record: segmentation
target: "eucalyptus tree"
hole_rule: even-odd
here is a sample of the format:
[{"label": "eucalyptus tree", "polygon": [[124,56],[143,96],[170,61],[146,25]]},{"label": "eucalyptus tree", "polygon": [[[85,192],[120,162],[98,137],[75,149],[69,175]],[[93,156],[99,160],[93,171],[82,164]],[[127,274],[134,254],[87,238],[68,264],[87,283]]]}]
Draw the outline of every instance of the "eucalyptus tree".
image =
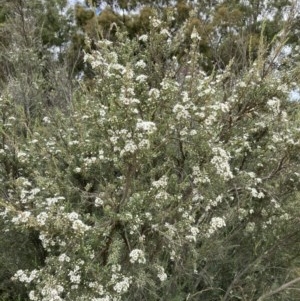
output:
[{"label": "eucalyptus tree", "polygon": [[[190,47],[191,42],[190,35],[195,26],[201,38],[197,49],[203,56],[203,63],[202,67],[211,72],[215,68],[225,68],[232,58],[236,60],[235,72],[239,72],[252,61],[257,58],[257,53],[259,45],[261,31],[264,30],[264,37],[268,45],[274,37],[281,32],[285,24],[289,23],[290,31],[286,41],[292,48],[296,46],[299,35],[298,25],[299,18],[298,14],[299,6],[298,0],[292,1],[287,0],[279,1],[270,0],[266,1],[235,1],[231,0],[225,1],[187,1],[183,0],[175,1],[86,1],[86,5],[77,5],[76,16],[78,24],[88,36],[97,40],[102,37],[110,39],[114,38],[114,24],[126,28],[131,38],[149,31],[150,19],[155,16],[164,21],[172,18],[172,31],[176,31],[185,23],[189,24],[186,28],[186,36],[176,54],[178,58],[184,58],[186,49]],[[97,10],[100,6],[102,11]]]}]

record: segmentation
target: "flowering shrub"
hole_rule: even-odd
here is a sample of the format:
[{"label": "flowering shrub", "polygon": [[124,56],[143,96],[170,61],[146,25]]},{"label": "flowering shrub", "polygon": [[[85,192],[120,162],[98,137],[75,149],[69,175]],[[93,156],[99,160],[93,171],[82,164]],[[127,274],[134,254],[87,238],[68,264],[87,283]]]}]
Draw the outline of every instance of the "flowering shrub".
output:
[{"label": "flowering shrub", "polygon": [[[31,232],[38,233],[38,241],[44,251],[41,261],[35,269],[15,269],[12,280],[25,284],[29,300],[49,301],[70,300],[74,301],[159,300],[254,300],[270,287],[270,278],[280,284],[292,270],[288,264],[291,253],[286,248],[298,231],[294,224],[299,213],[296,206],[299,183],[299,130],[298,105],[289,101],[289,95],[297,69],[283,71],[279,74],[270,67],[264,72],[269,59],[263,54],[242,74],[235,76],[230,67],[207,74],[201,68],[201,55],[195,50],[200,38],[194,29],[191,37],[193,43],[182,62],[172,54],[182,39],[184,28],[178,33],[171,33],[167,24],[152,18],[152,29],[148,34],[129,41],[125,33],[117,32],[115,41],[101,40],[96,43],[97,49],[85,55],[85,62],[93,69],[94,77],[88,84],[82,80],[67,114],[57,110],[34,122],[25,137],[19,134],[23,116],[9,93],[1,97],[1,107],[8,106],[1,122],[3,141],[0,152],[2,162],[11,163],[15,171],[1,171],[2,187],[1,216],[8,231]],[[287,273],[277,274],[271,269],[275,266],[285,269]],[[280,245],[282,257],[276,256],[275,244]],[[257,273],[264,274],[264,279],[257,277]]]}]

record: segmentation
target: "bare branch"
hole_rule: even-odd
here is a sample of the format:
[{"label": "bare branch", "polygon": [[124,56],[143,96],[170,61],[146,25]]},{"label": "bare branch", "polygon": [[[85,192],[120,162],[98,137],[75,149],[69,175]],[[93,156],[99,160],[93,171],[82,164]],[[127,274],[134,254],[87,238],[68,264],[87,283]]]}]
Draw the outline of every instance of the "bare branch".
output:
[{"label": "bare branch", "polygon": [[272,290],[265,294],[261,296],[256,300],[258,301],[262,301],[271,296],[281,292],[282,291],[288,288],[292,285],[298,282],[300,282],[300,277],[298,277],[282,285],[278,288],[274,290]]}]

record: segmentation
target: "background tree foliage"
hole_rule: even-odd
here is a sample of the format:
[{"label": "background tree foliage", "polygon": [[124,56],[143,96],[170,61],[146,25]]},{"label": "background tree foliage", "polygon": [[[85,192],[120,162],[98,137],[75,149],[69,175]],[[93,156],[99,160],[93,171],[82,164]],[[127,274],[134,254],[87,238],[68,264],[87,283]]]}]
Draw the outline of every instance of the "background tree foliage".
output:
[{"label": "background tree foliage", "polygon": [[[257,57],[261,30],[264,26],[264,36],[269,44],[276,34],[280,32],[286,23],[285,16],[290,15],[290,19],[288,23],[290,27],[289,38],[289,44],[297,43],[298,35],[298,20],[296,3],[287,0],[279,1],[235,1],[231,0],[225,1],[175,1],[175,6],[173,1],[113,1],[105,1],[110,5],[103,8],[102,1],[86,1],[88,8],[78,4],[75,13],[77,23],[90,37],[94,38],[96,33],[106,38],[112,38],[113,30],[113,23],[126,29],[131,37],[135,37],[149,31],[149,17],[158,14],[159,18],[165,21],[172,18],[171,30],[176,31],[185,23],[189,24],[185,28],[188,34],[176,54],[179,57],[185,56],[185,52],[191,41],[189,36],[195,26],[201,37],[201,41],[198,46],[200,52],[204,55],[203,68],[210,73],[215,67],[224,69],[233,57],[236,61],[235,68],[241,70]],[[96,14],[97,8],[101,7],[100,13]],[[133,14],[129,12],[133,10],[138,10]],[[293,9],[293,14],[288,13]]]},{"label": "background tree foliage", "polygon": [[87,300],[98,301],[121,300],[299,300],[299,183],[299,104],[291,100],[290,93],[298,88],[299,83],[298,2],[276,1],[176,1],[114,1],[105,7],[101,1],[87,1],[86,6],[77,4],[74,8],[74,23],[64,1],[0,1],[1,43],[1,63],[0,174],[1,235],[0,252],[0,300]]}]

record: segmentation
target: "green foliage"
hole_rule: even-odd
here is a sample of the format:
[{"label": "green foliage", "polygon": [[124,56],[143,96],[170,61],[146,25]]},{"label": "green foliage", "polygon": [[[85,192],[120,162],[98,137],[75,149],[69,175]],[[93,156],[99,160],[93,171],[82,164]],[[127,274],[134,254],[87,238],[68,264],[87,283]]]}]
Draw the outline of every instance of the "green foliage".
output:
[{"label": "green foliage", "polygon": [[[299,272],[299,134],[300,124],[298,103],[291,102],[289,94],[300,82],[297,50],[292,47],[290,55],[283,50],[292,31],[293,13],[279,33],[269,21],[258,23],[250,9],[233,1],[226,1],[214,7],[204,2],[204,12],[214,11],[209,21],[194,8],[184,1],[157,9],[146,0],[146,6],[135,16],[122,16],[107,7],[98,17],[92,9],[75,6],[75,17],[82,30],[72,34],[73,46],[65,48],[60,61],[53,58],[45,47],[59,44],[67,37],[55,35],[65,23],[60,23],[58,10],[45,6],[49,13],[49,25],[39,29],[40,16],[30,7],[41,3],[29,2],[27,9],[22,10],[25,17],[36,21],[26,25],[26,34],[22,35],[12,29],[25,26],[18,14],[5,22],[6,31],[14,33],[15,40],[9,40],[4,52],[11,66],[4,81],[0,102],[0,197],[1,237],[0,260],[0,294],[2,300],[70,300],[74,301],[145,300],[263,300],[271,296],[275,300],[295,300],[299,298],[298,284]],[[80,59],[84,75],[75,81],[68,71],[83,47],[85,52]],[[255,21],[240,32],[246,14]],[[233,46],[245,43],[244,49],[233,50]],[[52,16],[59,23],[50,26]],[[249,2],[252,7],[259,2]],[[219,44],[214,44],[220,35]]]}]

